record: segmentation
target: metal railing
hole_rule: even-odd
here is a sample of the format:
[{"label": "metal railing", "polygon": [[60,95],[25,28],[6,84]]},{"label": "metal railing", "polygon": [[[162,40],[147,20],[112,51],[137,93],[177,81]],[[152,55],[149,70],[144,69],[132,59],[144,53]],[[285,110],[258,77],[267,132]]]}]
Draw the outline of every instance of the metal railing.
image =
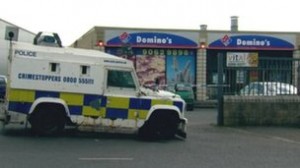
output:
[{"label": "metal railing", "polygon": [[[223,73],[223,81],[222,86],[224,95],[250,95],[265,96],[288,95],[297,95],[300,88],[300,59],[286,58],[281,58],[263,57],[259,58],[259,62],[257,67],[226,67],[226,64],[224,62],[222,71]],[[216,69],[207,72],[207,77],[214,80],[208,80],[208,86],[213,84],[216,80],[218,74]],[[217,96],[217,87],[208,87],[207,90],[208,90],[207,95],[209,99],[215,99]]]}]

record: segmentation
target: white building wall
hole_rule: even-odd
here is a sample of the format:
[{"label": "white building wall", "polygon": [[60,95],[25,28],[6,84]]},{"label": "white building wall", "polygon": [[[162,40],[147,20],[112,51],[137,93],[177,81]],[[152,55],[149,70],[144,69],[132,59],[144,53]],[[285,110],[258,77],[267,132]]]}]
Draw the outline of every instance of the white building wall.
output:
[{"label": "white building wall", "polygon": [[7,60],[9,52],[9,41],[7,40],[5,40],[6,32],[7,27],[13,27],[17,29],[18,31],[18,37],[16,40],[21,42],[32,43],[35,36],[35,33],[33,33],[17,26],[1,19],[0,20],[0,75],[7,75]]},{"label": "white building wall", "polygon": [[17,41],[31,43],[33,43],[33,40],[36,34],[24,29],[10,23],[0,19],[0,39],[5,39],[6,33],[7,26],[8,27],[14,27],[18,29],[18,36]]}]

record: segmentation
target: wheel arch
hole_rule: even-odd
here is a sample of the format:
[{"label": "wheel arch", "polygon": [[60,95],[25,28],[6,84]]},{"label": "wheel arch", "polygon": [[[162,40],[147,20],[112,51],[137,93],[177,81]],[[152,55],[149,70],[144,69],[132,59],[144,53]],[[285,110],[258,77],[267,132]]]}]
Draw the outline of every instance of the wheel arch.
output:
[{"label": "wheel arch", "polygon": [[179,108],[175,106],[171,105],[155,105],[151,107],[149,111],[145,121],[149,120],[151,116],[159,112],[159,111],[163,111],[166,110],[171,112],[172,111],[177,115],[179,119],[183,118]]},{"label": "wheel arch", "polygon": [[45,104],[53,104],[57,105],[62,106],[66,115],[66,117],[70,117],[70,112],[66,102],[63,100],[58,98],[54,98],[42,97],[44,98],[39,98],[35,100],[30,109],[28,114],[30,115],[40,106],[38,105]]}]

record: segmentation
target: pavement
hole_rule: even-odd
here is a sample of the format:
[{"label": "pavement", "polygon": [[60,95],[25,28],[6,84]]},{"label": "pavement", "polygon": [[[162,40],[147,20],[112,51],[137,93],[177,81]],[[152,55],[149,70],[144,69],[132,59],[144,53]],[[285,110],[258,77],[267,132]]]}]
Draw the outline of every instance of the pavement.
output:
[{"label": "pavement", "polygon": [[195,108],[216,108],[217,106],[217,100],[206,100],[204,101],[196,101],[194,105]]}]

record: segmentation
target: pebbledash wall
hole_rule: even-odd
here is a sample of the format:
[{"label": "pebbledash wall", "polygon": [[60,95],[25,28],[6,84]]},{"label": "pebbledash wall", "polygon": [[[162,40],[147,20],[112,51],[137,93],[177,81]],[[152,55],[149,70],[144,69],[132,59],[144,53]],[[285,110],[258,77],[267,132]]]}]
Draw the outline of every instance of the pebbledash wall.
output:
[{"label": "pebbledash wall", "polygon": [[[266,32],[238,31],[236,27],[228,31],[221,31],[207,30],[207,25],[201,25],[199,30],[158,29],[125,28],[109,27],[94,27],[73,43],[71,47],[99,50],[132,60],[136,68],[141,84],[148,85],[153,85],[157,79],[162,87],[172,87],[176,83],[188,83],[194,86],[196,93],[196,100],[201,101],[211,99],[215,99],[215,92],[214,87],[206,87],[215,85],[217,81],[217,55],[222,54],[226,56],[230,53],[240,54],[251,53],[256,53],[258,57],[291,58],[300,58],[300,32]],[[256,74],[244,74],[242,78],[238,77],[230,81],[224,76],[224,82],[236,82],[242,85],[250,81],[258,80]],[[279,80],[285,77],[273,73],[273,77]]]}]

